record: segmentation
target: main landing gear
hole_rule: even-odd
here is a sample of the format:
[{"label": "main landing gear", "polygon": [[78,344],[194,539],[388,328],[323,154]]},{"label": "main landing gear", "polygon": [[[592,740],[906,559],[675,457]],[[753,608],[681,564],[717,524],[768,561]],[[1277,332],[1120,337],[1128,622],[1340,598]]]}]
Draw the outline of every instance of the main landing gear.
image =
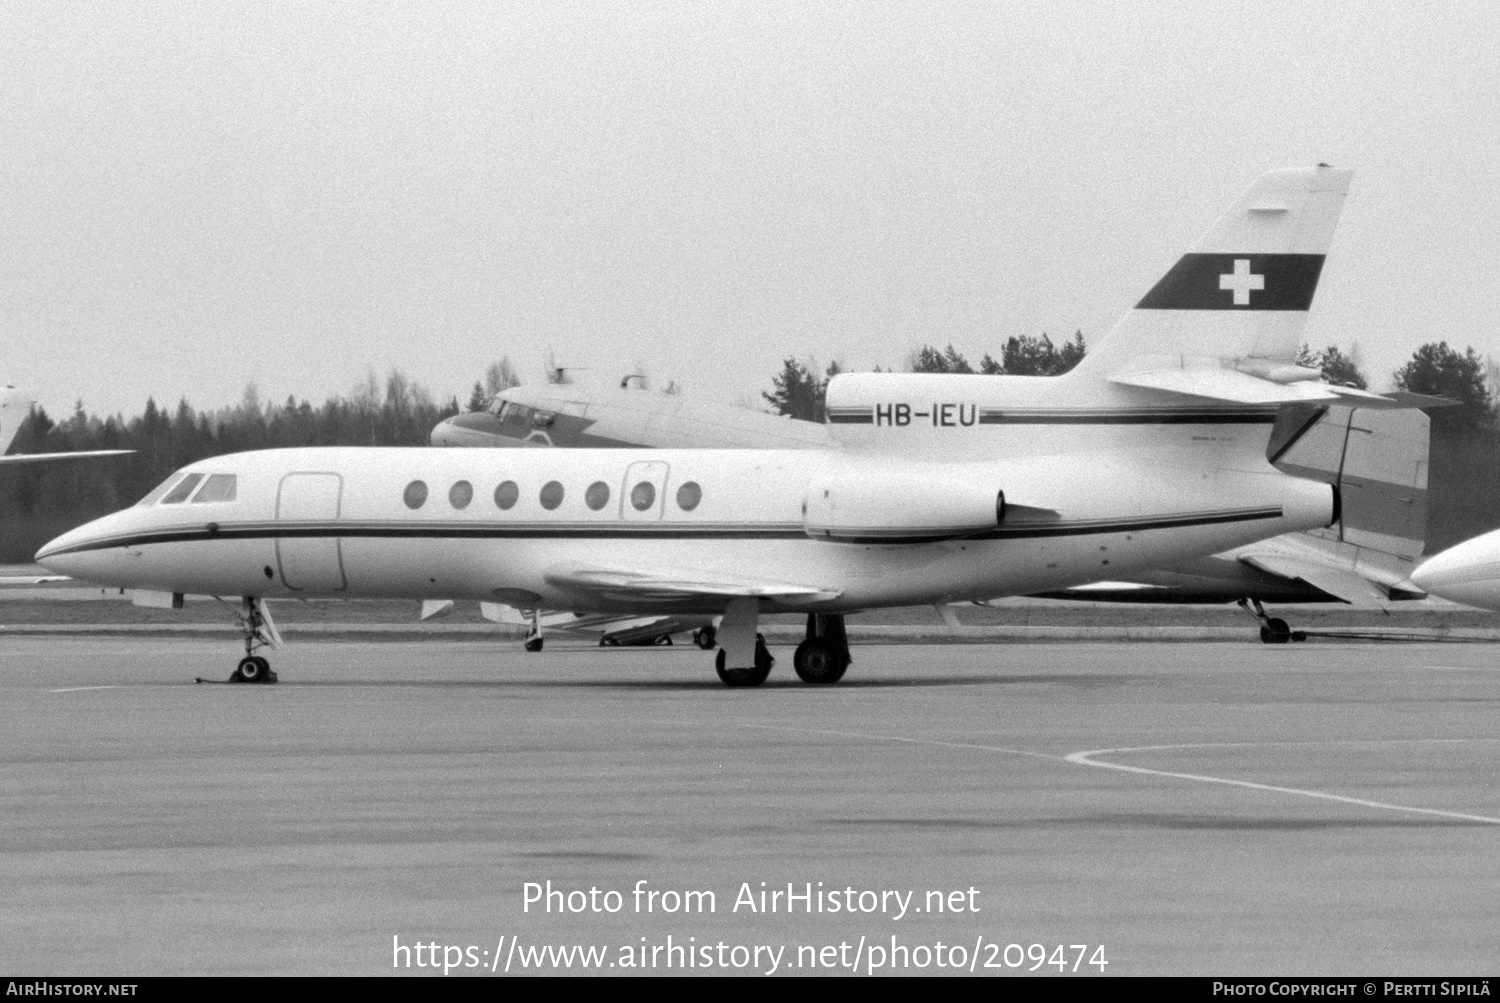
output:
[{"label": "main landing gear", "polygon": [[1269,617],[1259,599],[1246,599],[1237,600],[1237,605],[1248,612],[1260,622],[1259,637],[1264,644],[1283,644],[1294,641],[1299,642],[1305,641],[1308,635],[1303,631],[1293,631],[1285,619],[1274,617]]},{"label": "main landing gear", "polygon": [[725,685],[733,687],[758,686],[766,680],[775,662],[764,642],[763,636],[757,633],[753,657],[754,661],[753,667],[741,668],[726,668],[727,654],[724,649],[720,649],[716,657],[715,665],[718,676]]},{"label": "main landing gear", "polygon": [[793,657],[793,668],[803,681],[810,684],[830,684],[839,682],[852,660],[849,650],[843,615],[809,613],[807,619],[806,638],[799,645]]},{"label": "main landing gear", "polygon": [[531,625],[523,642],[524,650],[531,653],[543,651],[544,641],[540,619],[541,610],[538,608],[531,611]]},{"label": "main landing gear", "polygon": [[266,658],[256,654],[257,649],[264,647],[280,649],[283,643],[263,599],[249,596],[243,598],[241,608],[233,612],[244,639],[245,656],[228,679],[233,683],[275,683],[279,680]]},{"label": "main landing gear", "polygon": [[[728,686],[739,687],[758,686],[766,680],[775,662],[757,629],[758,598],[738,598],[730,601],[717,631],[722,646],[716,657],[715,666],[720,679]],[[817,685],[835,683],[842,678],[852,660],[849,649],[843,614],[812,614],[807,617],[806,636],[796,650],[793,660],[794,670],[804,682]]]},{"label": "main landing gear", "polygon": [[764,682],[775,663],[757,629],[759,599],[755,597],[738,597],[729,601],[717,632],[721,646],[715,660],[715,666],[718,676],[725,685],[733,687],[757,686]]}]

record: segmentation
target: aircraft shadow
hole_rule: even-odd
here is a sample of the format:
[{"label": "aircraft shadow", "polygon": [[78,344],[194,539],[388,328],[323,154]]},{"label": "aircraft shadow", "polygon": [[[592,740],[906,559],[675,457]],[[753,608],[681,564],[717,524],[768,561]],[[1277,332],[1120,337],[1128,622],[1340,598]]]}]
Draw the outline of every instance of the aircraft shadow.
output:
[{"label": "aircraft shadow", "polygon": [[693,681],[675,680],[546,679],[430,680],[382,680],[377,678],[318,680],[284,678],[276,685],[284,687],[401,687],[431,689],[563,689],[680,692],[713,691],[749,695],[759,692],[793,689],[803,692],[832,695],[852,689],[858,690],[971,686],[1055,685],[1078,689],[1114,688],[1125,685],[1137,677],[1122,675],[1046,675],[1042,674],[980,675],[969,674],[876,679],[850,678],[831,686],[808,685],[795,678],[771,679],[758,687],[732,690],[711,675]]}]

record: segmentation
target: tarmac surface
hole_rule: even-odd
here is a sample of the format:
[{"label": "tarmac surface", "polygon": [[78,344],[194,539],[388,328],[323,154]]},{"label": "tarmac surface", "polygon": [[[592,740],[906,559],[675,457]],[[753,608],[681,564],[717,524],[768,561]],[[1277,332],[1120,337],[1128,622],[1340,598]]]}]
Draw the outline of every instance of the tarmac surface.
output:
[{"label": "tarmac surface", "polygon": [[[609,650],[554,642],[534,656],[507,642],[312,642],[273,654],[280,685],[194,685],[194,676],[227,677],[237,648],[229,638],[0,636],[0,972],[29,975],[282,974],[442,973],[585,971],[579,959],[526,961],[539,946],[597,945],[603,973],[682,971],[798,974],[1058,972],[1137,974],[1493,975],[1500,952],[1500,649],[1490,644],[1234,644],[859,645],[844,683],[819,689],[795,681],[787,647],[764,688],[734,692],[718,684],[707,653],[689,647]],[[763,890],[813,894],[758,911]]]}]

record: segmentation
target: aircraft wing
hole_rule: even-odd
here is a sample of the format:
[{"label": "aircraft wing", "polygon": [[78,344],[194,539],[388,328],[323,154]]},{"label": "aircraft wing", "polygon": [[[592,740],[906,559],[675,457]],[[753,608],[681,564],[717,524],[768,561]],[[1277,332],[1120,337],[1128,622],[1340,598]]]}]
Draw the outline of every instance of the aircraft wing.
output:
[{"label": "aircraft wing", "polygon": [[126,455],[135,452],[132,450],[100,450],[96,451],[85,451],[54,453],[30,454],[15,454],[0,456],[0,464],[10,464],[40,462],[47,462],[110,456]]},{"label": "aircraft wing", "polygon": [[1289,579],[1299,579],[1348,603],[1366,605],[1373,603],[1383,606],[1390,602],[1387,593],[1370,580],[1354,571],[1337,568],[1314,561],[1281,554],[1259,553],[1239,554],[1240,561],[1254,568]]},{"label": "aircraft wing", "polygon": [[837,598],[841,592],[807,585],[692,570],[670,569],[638,569],[574,563],[554,565],[544,573],[545,580],[551,585],[616,601],[623,600],[668,601],[701,598],[754,598],[824,600]]}]

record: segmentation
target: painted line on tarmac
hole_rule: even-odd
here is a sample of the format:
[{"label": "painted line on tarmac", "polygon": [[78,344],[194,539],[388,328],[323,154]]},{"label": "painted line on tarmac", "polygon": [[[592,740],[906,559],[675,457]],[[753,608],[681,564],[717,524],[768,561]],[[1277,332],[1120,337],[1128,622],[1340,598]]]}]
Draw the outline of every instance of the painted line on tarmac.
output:
[{"label": "painted line on tarmac", "polygon": [[[1378,809],[1420,814],[1500,825],[1500,818],[1437,809],[1423,808],[1376,801],[1319,791],[1280,786],[1235,779],[1154,769],[1100,761],[1091,757],[1115,754],[1170,750],[1323,744],[1319,743],[1196,743],[1181,745],[1169,745],[1091,750],[1069,753],[1064,759],[1075,764],[1119,771],[1240,787],[1262,791],[1288,794]],[[1419,740],[1415,741],[1460,742],[1469,740]],[[1335,742],[1325,744],[1385,744],[1356,742],[1352,743]]]},{"label": "painted line on tarmac", "polygon": [[903,744],[926,745],[952,749],[984,751],[1050,760],[1056,762],[1065,761],[1064,757],[1054,754],[972,743],[948,742],[930,739],[918,739],[901,736],[881,735],[837,730],[741,723],[741,727],[764,730],[862,739]]},{"label": "painted line on tarmac", "polygon": [[1376,744],[1492,742],[1496,739],[1444,739],[1384,740],[1356,740],[1340,742],[1230,743],[1203,743],[1122,748],[1081,751],[1062,756],[1047,753],[974,743],[965,743],[835,730],[742,723],[742,728],[828,736],[999,753],[1127,772],[1235,786],[1270,792],[1283,793],[1380,809],[1428,815],[1500,825],[1500,818],[1387,803],[1335,794],[1204,775],[1182,773],[1097,761],[1089,757],[1120,753],[1190,749],[1306,745]]},{"label": "painted line on tarmac", "polygon": [[50,693],[67,693],[118,688],[116,685],[103,685],[99,686],[89,686],[54,689],[47,691]]}]

